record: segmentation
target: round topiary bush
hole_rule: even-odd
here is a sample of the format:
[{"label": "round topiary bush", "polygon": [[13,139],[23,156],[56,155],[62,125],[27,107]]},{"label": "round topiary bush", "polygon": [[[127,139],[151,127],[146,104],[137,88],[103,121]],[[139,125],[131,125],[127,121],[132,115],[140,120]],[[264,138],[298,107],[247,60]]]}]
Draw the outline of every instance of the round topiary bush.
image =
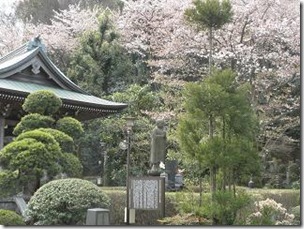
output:
[{"label": "round topiary bush", "polygon": [[47,90],[41,90],[32,93],[28,95],[23,104],[22,107],[26,112],[31,113],[38,113],[42,115],[52,115],[56,113],[62,105],[62,103],[61,99],[52,92]]},{"label": "round topiary bush", "polygon": [[63,152],[67,153],[71,153],[75,152],[75,145],[73,140],[72,137],[71,137],[65,133],[56,129],[48,128],[40,128],[37,130],[43,131],[43,132],[51,134],[59,144],[62,151]]},{"label": "round topiary bush", "polygon": [[69,177],[76,177],[80,178],[82,175],[83,171],[83,167],[78,157],[73,154],[69,153],[64,153],[63,156],[61,163],[62,168],[63,167],[62,171]]},{"label": "round topiary bush", "polygon": [[48,128],[52,126],[54,124],[55,120],[51,117],[42,115],[37,113],[32,113],[34,114],[28,114],[21,118],[21,120],[16,126],[13,131],[14,136],[15,135],[18,135],[24,132],[40,128]]},{"label": "round topiary bush", "polygon": [[67,179],[53,180],[39,188],[31,198],[28,204],[28,208],[26,211],[26,217],[30,219],[30,223],[36,225],[83,225],[85,221],[87,209],[92,208],[107,208],[110,203],[110,198],[98,188],[98,186],[89,181],[76,178],[71,178]]},{"label": "round topiary bush", "polygon": [[84,131],[82,125],[77,119],[70,117],[63,117],[56,122],[56,129],[57,129],[65,133],[73,138],[74,140],[77,139],[83,135]]},{"label": "round topiary bush", "polygon": [[24,221],[22,216],[13,211],[9,210],[0,209],[0,225],[9,226],[22,226],[26,225]]}]

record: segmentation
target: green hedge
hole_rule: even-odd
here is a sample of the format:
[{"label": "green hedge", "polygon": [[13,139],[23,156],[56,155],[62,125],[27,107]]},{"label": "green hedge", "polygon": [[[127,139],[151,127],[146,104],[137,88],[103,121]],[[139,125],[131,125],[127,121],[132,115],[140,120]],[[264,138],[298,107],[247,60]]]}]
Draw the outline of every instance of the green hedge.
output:
[{"label": "green hedge", "polygon": [[21,226],[25,225],[25,223],[22,216],[13,211],[9,210],[0,209],[0,225],[9,226]]},{"label": "green hedge", "polygon": [[[294,207],[299,205],[300,201],[300,194],[299,190],[265,189],[251,189],[246,188],[248,194],[252,196],[256,200],[264,200],[268,198],[273,198],[276,202],[281,203],[289,212]],[[124,225],[124,208],[126,204],[126,197],[125,188],[119,187],[101,187],[102,190],[109,196],[111,200],[111,204],[109,208],[110,212],[110,225]],[[159,211],[136,210],[135,219],[135,225],[151,226],[154,225],[162,225],[158,220],[162,219]],[[165,217],[179,217],[178,207],[175,203],[179,201],[176,195],[182,194],[179,192],[166,192],[165,196],[166,200],[165,207]],[[195,222],[199,219],[196,218],[190,219],[193,215],[185,215],[187,219],[186,220],[189,224],[187,225],[195,225],[204,224],[204,222]],[[185,194],[194,195],[197,200],[199,196],[199,193],[184,192]],[[190,220],[197,220],[191,223]],[[184,218],[182,221],[184,222]]]},{"label": "green hedge", "polygon": [[[126,205],[126,194],[125,190],[121,190],[118,186],[118,190],[105,188],[102,187],[103,192],[107,194],[108,197],[110,197],[110,203],[111,203],[109,208],[110,212],[110,225],[124,225],[124,209]],[[156,220],[161,219],[161,212],[157,210],[136,210],[135,217],[135,225],[141,225],[145,226],[160,225],[160,223]],[[176,215],[177,213],[174,202],[175,197],[175,193],[166,192],[165,197],[165,216],[168,217]]]}]

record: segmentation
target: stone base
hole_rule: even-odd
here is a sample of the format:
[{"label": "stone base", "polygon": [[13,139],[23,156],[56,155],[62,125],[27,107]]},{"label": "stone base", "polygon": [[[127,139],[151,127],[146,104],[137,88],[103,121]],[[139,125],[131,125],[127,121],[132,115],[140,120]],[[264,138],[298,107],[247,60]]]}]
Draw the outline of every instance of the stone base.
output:
[{"label": "stone base", "polygon": [[148,175],[153,176],[161,176],[159,175],[163,172],[160,170],[156,170],[150,169],[152,170],[148,170]]},{"label": "stone base", "polygon": [[158,165],[154,164],[153,163],[151,170],[148,170],[148,175],[155,176],[160,176],[160,175],[162,172]]}]

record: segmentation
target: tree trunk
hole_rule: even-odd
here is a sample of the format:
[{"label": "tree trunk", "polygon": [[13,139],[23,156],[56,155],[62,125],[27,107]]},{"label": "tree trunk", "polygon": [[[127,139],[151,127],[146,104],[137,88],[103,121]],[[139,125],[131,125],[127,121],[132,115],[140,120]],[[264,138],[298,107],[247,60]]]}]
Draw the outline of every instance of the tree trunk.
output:
[{"label": "tree trunk", "polygon": [[202,174],[201,176],[202,169],[200,165],[199,167],[200,174],[199,177],[199,207],[203,206],[202,205]]},{"label": "tree trunk", "polygon": [[213,44],[213,40],[212,27],[210,27],[209,30],[209,50],[210,48],[209,53],[209,74],[211,74],[212,64],[212,56]]},{"label": "tree trunk", "polygon": [[227,177],[228,171],[225,167],[223,170],[223,177],[222,190],[225,191],[226,191]]},{"label": "tree trunk", "polygon": [[202,178],[200,175],[199,182],[199,193],[200,191],[199,198],[200,198],[199,201],[199,207],[203,206],[202,205]]},{"label": "tree trunk", "polygon": [[216,191],[216,167],[213,165],[210,170],[211,186],[211,190],[212,198],[213,200],[213,196]]},{"label": "tree trunk", "polygon": [[234,197],[236,197],[236,191],[235,182],[234,175],[234,171],[232,171],[232,177],[233,187]]},{"label": "tree trunk", "polygon": [[214,133],[214,129],[213,116],[214,115],[210,114],[209,119],[209,136],[212,140]]},{"label": "tree trunk", "polygon": [[233,170],[229,169],[229,191],[231,191],[232,179]]},{"label": "tree trunk", "polygon": [[40,178],[41,180],[40,176],[36,176],[36,182],[34,192],[35,192],[40,188],[41,184],[41,182]]},{"label": "tree trunk", "polygon": [[[211,190],[212,196],[216,190],[216,170],[215,165],[211,165],[210,172],[211,186]],[[210,114],[209,119],[209,138],[212,139],[214,134],[214,127],[213,116],[214,115]]]}]

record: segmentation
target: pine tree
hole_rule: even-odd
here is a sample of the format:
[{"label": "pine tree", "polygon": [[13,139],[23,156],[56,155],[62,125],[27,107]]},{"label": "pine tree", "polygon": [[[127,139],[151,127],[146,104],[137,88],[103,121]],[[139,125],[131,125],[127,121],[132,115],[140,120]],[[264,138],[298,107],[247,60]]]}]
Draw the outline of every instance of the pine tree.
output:
[{"label": "pine tree", "polygon": [[[181,148],[185,155],[191,156],[194,160],[198,161],[201,169],[209,169],[210,173],[211,192],[213,193],[217,190],[216,183],[216,175],[221,171],[224,175],[222,188],[229,184],[229,188],[235,185],[235,178],[239,178],[243,175],[249,175],[259,167],[251,167],[253,160],[257,165],[257,152],[254,147],[255,137],[257,126],[256,118],[248,100],[248,85],[239,86],[235,82],[236,75],[230,70],[217,71],[212,73],[205,81],[199,84],[195,83],[188,83],[184,91],[185,101],[184,107],[186,112],[183,117],[179,120],[178,129],[178,137]],[[211,139],[208,132],[209,118],[211,115],[214,117],[214,135]]]},{"label": "pine tree", "polygon": [[110,10],[105,10],[99,19],[99,27],[98,31],[92,31],[85,34],[82,38],[80,48],[75,53],[72,59],[70,67],[68,70],[68,76],[76,83],[85,90],[97,96],[107,95],[116,91],[122,90],[130,80],[130,76],[132,73],[132,63],[126,51],[119,45],[119,36],[114,27],[111,18]]},{"label": "pine tree", "polygon": [[185,14],[186,20],[196,25],[203,30],[207,29],[209,38],[209,73],[211,73],[212,63],[213,41],[213,31],[219,29],[224,25],[229,22],[232,18],[233,13],[232,11],[232,7],[229,0],[222,0],[224,1],[216,0],[194,0],[193,3],[196,8],[190,8],[186,9]]}]

